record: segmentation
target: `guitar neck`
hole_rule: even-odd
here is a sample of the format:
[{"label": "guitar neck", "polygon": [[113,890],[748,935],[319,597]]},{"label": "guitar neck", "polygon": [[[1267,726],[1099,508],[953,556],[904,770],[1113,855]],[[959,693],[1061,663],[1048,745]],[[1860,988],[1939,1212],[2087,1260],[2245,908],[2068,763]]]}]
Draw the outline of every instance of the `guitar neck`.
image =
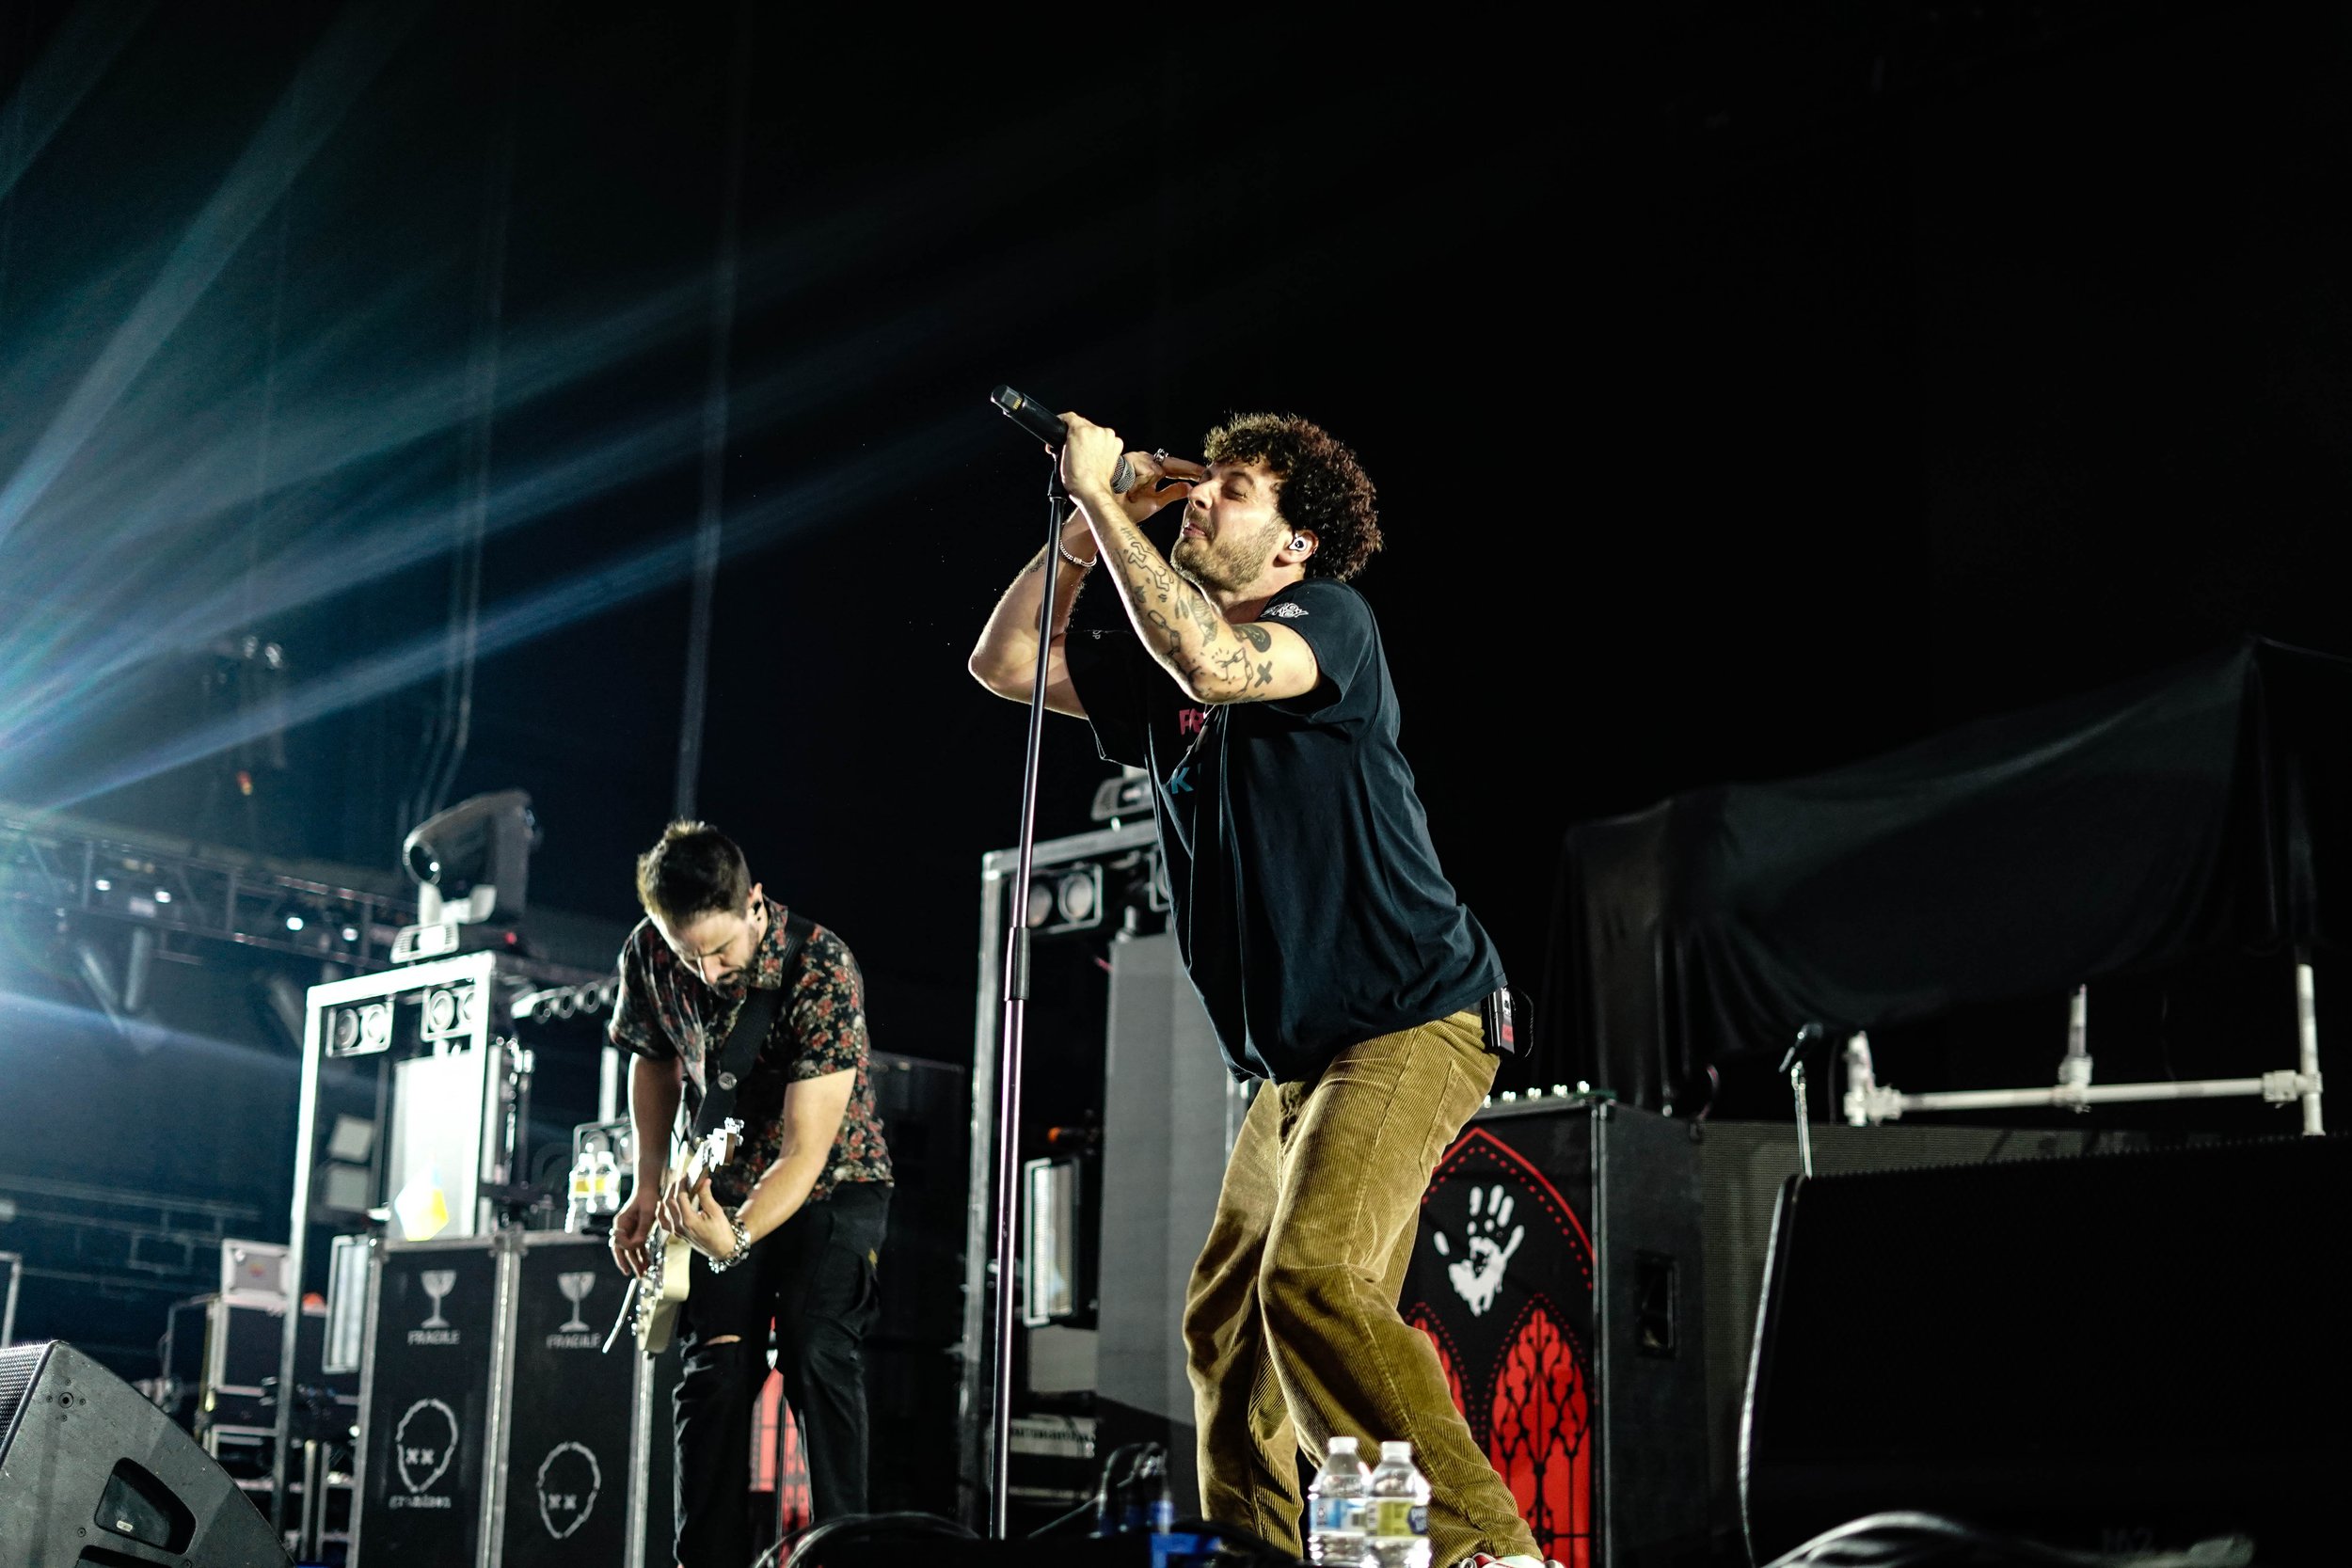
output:
[{"label": "guitar neck", "polygon": [[695,1145],[685,1167],[679,1185],[681,1191],[690,1195],[719,1167],[731,1162],[733,1155],[732,1137],[723,1141],[715,1136],[700,1141]]}]

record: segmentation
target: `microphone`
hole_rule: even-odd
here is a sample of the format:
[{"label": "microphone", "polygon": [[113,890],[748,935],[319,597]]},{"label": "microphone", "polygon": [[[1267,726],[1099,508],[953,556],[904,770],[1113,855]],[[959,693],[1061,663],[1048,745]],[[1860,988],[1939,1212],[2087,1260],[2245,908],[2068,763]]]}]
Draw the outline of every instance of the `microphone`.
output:
[{"label": "microphone", "polygon": [[[1067,427],[1062,416],[1040,404],[1008,386],[999,385],[992,394],[992,401],[1003,413],[1028,433],[1057,451],[1067,440]],[[1136,479],[1132,467],[1122,454],[1112,477],[1112,489],[1122,496],[1134,485]]]},{"label": "microphone", "polygon": [[1803,1054],[1824,1037],[1824,1027],[1818,1022],[1807,1022],[1799,1028],[1795,1039],[1783,1057],[1777,1070],[1785,1074],[1801,1059]]}]

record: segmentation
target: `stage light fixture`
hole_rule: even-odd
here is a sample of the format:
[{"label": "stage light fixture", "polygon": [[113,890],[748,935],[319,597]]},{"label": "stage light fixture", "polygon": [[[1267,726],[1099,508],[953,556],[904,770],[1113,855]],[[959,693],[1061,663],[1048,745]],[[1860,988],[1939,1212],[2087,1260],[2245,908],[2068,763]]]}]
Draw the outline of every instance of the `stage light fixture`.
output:
[{"label": "stage light fixture", "polygon": [[1104,868],[1098,862],[1038,874],[1030,884],[1026,911],[1026,925],[1040,935],[1058,934],[1093,928],[1101,925],[1104,917]]},{"label": "stage light fixture", "polygon": [[353,1164],[365,1164],[369,1159],[373,1147],[374,1126],[370,1119],[346,1114],[338,1114],[329,1136],[326,1152],[329,1159]]},{"label": "stage light fixture", "polygon": [[326,1055],[339,1057],[383,1052],[390,1046],[393,1029],[392,1003],[388,999],[335,1009],[325,1022]]},{"label": "stage light fixture", "polygon": [[172,900],[172,895],[168,890],[157,889],[154,894],[154,901],[159,904],[169,904]]},{"label": "stage light fixture", "polygon": [[1066,876],[1057,880],[1055,890],[1055,905],[1062,923],[1074,927],[1089,925],[1099,921],[1101,911],[1101,867],[1089,865],[1084,873]]},{"label": "stage light fixture", "polygon": [[411,830],[403,844],[403,863],[421,886],[434,890],[443,906],[469,899],[478,906],[469,913],[475,920],[520,918],[524,909],[528,857],[535,829],[526,792],[512,790],[469,798]]},{"label": "stage light fixture", "polygon": [[369,1169],[363,1165],[327,1163],[321,1166],[316,1198],[322,1208],[347,1213],[364,1213],[372,1205],[372,1182]]},{"label": "stage light fixture", "polygon": [[1148,817],[1152,809],[1152,782],[1149,774],[1142,768],[1128,766],[1118,775],[1104,781],[1098,786],[1089,813],[1093,820],[1116,822],[1128,817]]},{"label": "stage light fixture", "polygon": [[103,893],[112,891],[113,884],[110,879],[103,878],[99,878],[94,879],[92,886],[96,892]]},{"label": "stage light fixture", "polygon": [[287,916],[286,921],[287,929],[291,932],[298,932],[303,929],[305,924],[302,918],[298,916]]},{"label": "stage light fixture", "polygon": [[357,927],[347,926],[342,928],[342,936],[344,942],[357,942],[359,938],[359,933]]},{"label": "stage light fixture", "polygon": [[425,992],[421,1035],[423,1039],[431,1041],[452,1038],[469,1032],[476,1010],[479,990],[470,985],[433,988]]},{"label": "stage light fixture", "polygon": [[395,934],[391,955],[397,963],[443,955],[489,942],[466,942],[458,927],[488,922],[509,927],[522,920],[527,903],[528,861],[537,832],[525,791],[511,790],[472,797],[441,812],[411,830],[402,844],[403,865],[419,885],[419,923]]}]

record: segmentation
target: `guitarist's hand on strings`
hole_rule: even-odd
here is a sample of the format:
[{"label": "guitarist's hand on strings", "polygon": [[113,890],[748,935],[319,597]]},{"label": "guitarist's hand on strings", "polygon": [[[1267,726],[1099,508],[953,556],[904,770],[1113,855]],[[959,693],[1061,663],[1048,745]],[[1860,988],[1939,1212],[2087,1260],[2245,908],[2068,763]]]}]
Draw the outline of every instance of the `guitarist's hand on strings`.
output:
[{"label": "guitarist's hand on strings", "polygon": [[736,1242],[731,1218],[713,1195],[707,1174],[689,1192],[675,1183],[664,1194],[659,1212],[662,1225],[674,1234],[683,1237],[698,1251],[714,1259],[723,1260],[735,1257]]},{"label": "guitarist's hand on strings", "polygon": [[658,1203],[652,1188],[640,1189],[615,1215],[610,1241],[611,1249],[617,1264],[627,1274],[634,1277],[643,1275],[649,1264],[648,1250],[649,1234],[657,1217]]}]

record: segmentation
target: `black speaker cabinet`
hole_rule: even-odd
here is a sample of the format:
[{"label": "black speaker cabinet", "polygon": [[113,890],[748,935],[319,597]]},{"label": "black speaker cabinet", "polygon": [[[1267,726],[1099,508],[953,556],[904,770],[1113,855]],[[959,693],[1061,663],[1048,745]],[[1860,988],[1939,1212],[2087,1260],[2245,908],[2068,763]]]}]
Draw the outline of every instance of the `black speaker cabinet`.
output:
[{"label": "black speaker cabinet", "polygon": [[[1739,1436],[1779,1193],[1802,1164],[1794,1122],[1708,1121],[1702,1124],[1701,1178],[1704,1198],[1708,1418],[1713,1492],[1710,1518],[1723,1553],[1740,1551]],[[1815,1122],[1809,1132],[1815,1170],[1823,1177],[1933,1165],[1973,1165],[2148,1146],[2145,1132],[2099,1127],[2030,1130],[1904,1123],[1858,1128]]]},{"label": "black speaker cabinet", "polygon": [[[355,1568],[612,1568],[668,1560],[668,1489],[638,1504],[632,1484],[650,1454],[644,1433],[649,1423],[666,1447],[669,1417],[647,1422],[651,1384],[631,1346],[599,1354],[627,1287],[601,1238],[544,1231],[503,1231],[491,1236],[381,1246],[374,1260],[363,1378],[358,1496],[352,1556]],[[663,1516],[633,1529],[648,1510]]]},{"label": "black speaker cabinet", "polygon": [[126,1568],[151,1563],[163,1568],[282,1568],[290,1560],[262,1514],[198,1443],[135,1390],[64,1341],[50,1341],[0,1350],[0,1562],[14,1568],[75,1568],[93,1562]]},{"label": "black speaker cabinet", "polygon": [[2343,1138],[2293,1138],[1790,1180],[1779,1200],[1742,1442],[1743,1495],[1750,1550],[1762,1562],[1837,1524],[1882,1510],[1927,1510],[2063,1546],[2115,1552],[2173,1548],[2223,1533],[2249,1534],[2265,1565],[2343,1561],[2341,1481],[2352,1466],[2352,1354],[2334,1285],[2332,1227],[2352,1207],[2352,1149]]},{"label": "black speaker cabinet", "polygon": [[1698,1143],[1692,1125],[1605,1103],[1520,1101],[1484,1110],[1442,1158],[1425,1198],[1402,1309],[1435,1343],[1460,1408],[1547,1552],[1565,1564],[1624,1565],[1675,1562],[1705,1552],[1708,1490]]}]

